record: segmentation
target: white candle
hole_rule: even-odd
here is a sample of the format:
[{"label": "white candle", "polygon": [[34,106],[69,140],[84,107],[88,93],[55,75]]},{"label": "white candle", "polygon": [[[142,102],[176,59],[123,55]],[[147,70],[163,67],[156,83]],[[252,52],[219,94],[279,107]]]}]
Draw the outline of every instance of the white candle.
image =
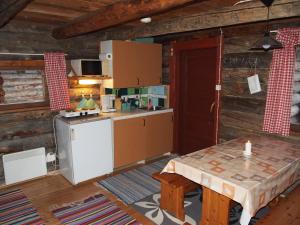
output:
[{"label": "white candle", "polygon": [[251,155],[251,149],[252,145],[250,141],[248,140],[245,145],[245,152],[247,155]]}]

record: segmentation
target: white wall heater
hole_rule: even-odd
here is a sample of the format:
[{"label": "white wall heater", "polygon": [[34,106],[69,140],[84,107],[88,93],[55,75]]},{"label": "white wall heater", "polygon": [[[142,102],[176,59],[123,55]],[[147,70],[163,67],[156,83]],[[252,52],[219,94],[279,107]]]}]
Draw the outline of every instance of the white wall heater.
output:
[{"label": "white wall heater", "polygon": [[41,176],[46,175],[47,173],[46,161],[45,152],[45,147],[40,147],[42,148],[38,148],[24,151],[10,154],[3,155],[3,163],[5,178],[5,182],[7,185]]}]

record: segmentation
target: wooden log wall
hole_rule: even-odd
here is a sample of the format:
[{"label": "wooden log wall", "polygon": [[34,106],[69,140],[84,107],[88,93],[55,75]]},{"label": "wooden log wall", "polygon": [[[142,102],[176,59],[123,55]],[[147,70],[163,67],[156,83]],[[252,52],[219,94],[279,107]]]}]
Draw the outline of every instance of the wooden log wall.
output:
[{"label": "wooden log wall", "polygon": [[16,104],[27,103],[40,102],[45,101],[44,79],[43,70],[23,70],[25,69],[19,70],[0,70],[0,76],[4,79],[3,85],[3,89],[5,93],[4,100],[3,104]]},{"label": "wooden log wall", "polygon": [[[67,59],[78,58],[97,58],[99,50],[99,39],[92,36],[81,37],[60,41],[55,40],[51,35],[52,26],[47,26],[36,23],[29,24],[18,21],[14,21],[0,29],[0,52],[42,53],[46,52],[57,51],[68,53]],[[9,152],[22,151],[34,148],[45,147],[47,152],[54,152],[55,148],[53,130],[53,118],[57,113],[51,112],[49,108],[38,108],[38,109],[27,111],[9,111],[4,113],[0,109],[0,185],[4,178],[2,162],[2,152]],[[44,59],[40,56],[32,56],[2,55],[0,54],[0,60],[14,60],[37,59]],[[71,100],[74,106],[80,101],[79,97],[81,92],[80,88],[70,88]],[[99,104],[99,92],[93,89],[92,93]],[[48,170],[52,169],[49,163]],[[1,98],[1,87],[0,89],[0,102]]]},{"label": "wooden log wall", "polygon": [[[225,42],[223,72],[222,108],[221,113],[221,125],[220,140],[228,140],[241,135],[251,133],[260,133],[261,129],[266,95],[267,78],[268,70],[271,58],[271,53],[251,53],[247,50],[255,40],[263,35],[265,24],[255,24],[253,25],[224,28]],[[109,38],[105,35],[85,35],[80,37],[59,41],[52,38],[51,33],[52,27],[39,24],[26,24],[19,21],[15,21],[10,23],[0,30],[0,52],[15,52],[38,53],[53,51],[62,51],[68,54],[68,59],[77,58],[97,58],[99,50],[99,41]],[[54,143],[52,121],[56,113],[50,112],[49,108],[44,108],[21,112],[16,111],[4,113],[0,111],[0,126],[1,130],[0,139],[0,150],[3,147],[13,151],[20,151],[43,146],[46,147],[47,152],[54,151]],[[184,31],[184,27],[177,26],[177,34],[168,35],[156,37],[156,42],[163,43],[163,80],[165,84],[170,82],[169,69],[170,42],[176,40],[184,40],[214,36],[218,34],[220,30],[216,29],[204,31],[180,33]],[[250,95],[248,89],[246,81],[246,77],[256,72],[259,73],[263,90],[261,93]],[[82,91],[76,88],[70,89],[71,99],[74,106],[79,100],[78,95]],[[11,59],[36,59],[36,57],[25,56],[8,56],[0,55],[0,60]],[[297,23],[285,22],[280,21],[280,25],[273,25],[272,30],[278,27],[291,26],[300,26],[299,19]],[[117,32],[113,38],[116,39],[126,39],[131,35]],[[299,136],[292,135],[286,139],[299,142]],[[92,90],[97,99],[97,90]],[[254,62],[256,62],[256,71],[254,69]],[[0,170],[0,180],[1,178],[1,168]],[[257,28],[262,28],[258,31],[257,32]]]},{"label": "wooden log wall", "polygon": [[[101,40],[93,35],[87,35],[79,37],[59,41],[55,39],[51,36],[51,32],[54,26],[49,25],[45,25],[37,23],[26,23],[19,21],[12,21],[4,27],[0,29],[0,52],[9,52],[32,53],[57,52],[66,52],[68,59],[81,58],[98,58],[99,50],[99,42]],[[42,56],[29,56],[7,55],[0,55],[0,60],[11,59],[42,59]]]},{"label": "wooden log wall", "polygon": [[[272,57],[272,52],[257,52],[248,50],[255,41],[262,37],[263,33],[262,27],[256,25],[238,26],[240,27],[224,28],[224,53],[223,60],[222,83],[221,111],[220,122],[220,141],[226,141],[244,135],[254,133],[263,133],[262,128],[266,98],[268,79],[268,72]],[[219,35],[219,30],[211,30],[156,37],[156,41],[163,44],[164,55],[163,60],[164,81],[169,82],[169,65],[170,41],[181,41],[199,38],[204,38]],[[247,77],[258,73],[261,84],[262,92],[251,95],[248,88]],[[293,133],[288,137],[284,137],[273,135],[281,139],[285,139],[294,142],[300,142],[300,134]],[[281,21],[279,27],[285,27],[285,24]],[[299,21],[293,25],[300,26]],[[291,22],[286,25],[291,27]],[[278,27],[274,23],[273,26]]]},{"label": "wooden log wall", "polygon": [[[0,114],[0,150],[6,149],[10,152],[22,151],[40,147],[45,147],[47,152],[55,152],[52,123],[52,120],[55,114],[48,109],[41,109],[39,110]],[[0,182],[4,177],[2,164],[2,160],[0,160]],[[1,157],[4,154],[0,154]]]}]

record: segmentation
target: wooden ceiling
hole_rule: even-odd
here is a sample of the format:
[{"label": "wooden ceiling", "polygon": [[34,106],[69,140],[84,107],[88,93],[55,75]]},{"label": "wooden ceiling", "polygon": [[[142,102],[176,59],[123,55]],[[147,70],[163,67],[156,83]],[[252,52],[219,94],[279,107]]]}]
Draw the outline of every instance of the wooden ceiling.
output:
[{"label": "wooden ceiling", "polygon": [[[115,26],[120,26],[128,28],[138,28],[145,25],[138,21],[143,16],[151,15],[154,24],[172,20],[177,21],[185,17],[190,18],[194,16],[215,14],[219,12],[233,12],[244,7],[251,9],[257,7],[264,7],[260,0],[254,0],[235,6],[232,5],[241,0],[151,0],[1,0],[0,7],[5,8],[5,2],[19,2],[27,2],[27,6],[17,13],[12,21],[34,22],[48,25],[54,28],[53,36],[58,39],[71,37]],[[275,3],[283,4],[292,0],[275,0]],[[97,24],[102,29],[87,30],[86,27],[97,27]],[[105,26],[102,25],[102,20],[106,20]],[[0,17],[3,12],[0,11]],[[129,15],[134,13],[134,16]]]},{"label": "wooden ceiling", "polygon": [[[107,6],[110,6],[114,4],[123,1],[121,0],[33,0],[28,6],[17,15],[15,19],[24,21],[41,23],[55,25],[59,26],[63,25],[89,13],[93,12],[97,10],[105,10]],[[213,11],[225,7],[231,6],[240,0],[210,0],[208,1],[194,1],[194,4],[183,6],[155,16],[152,18],[154,21],[166,19],[171,19],[177,17],[194,14]],[[137,22],[130,23],[131,26],[138,26],[139,22],[135,21]]]},{"label": "wooden ceiling", "polygon": [[[104,11],[118,3],[127,2],[123,0],[34,0],[26,6],[22,11],[17,14],[14,20],[29,22],[35,22],[53,26],[59,28],[67,25],[96,12],[97,11]],[[151,16],[154,22],[173,19],[183,16],[203,13],[207,13],[222,9],[225,7],[230,7],[239,0],[191,0],[187,1],[180,1],[186,4],[167,10],[162,13],[157,13]],[[139,22],[139,18],[134,20],[131,20],[125,24],[128,27],[135,27],[143,25]],[[151,1],[141,1],[146,3]],[[254,0],[252,1],[256,2],[259,0]]]},{"label": "wooden ceiling", "polygon": [[58,26],[63,25],[79,17],[100,9],[104,9],[104,8],[117,2],[121,0],[59,0],[34,0],[23,10],[17,15],[15,19],[25,21],[31,22],[35,22],[47,24],[56,25]]}]

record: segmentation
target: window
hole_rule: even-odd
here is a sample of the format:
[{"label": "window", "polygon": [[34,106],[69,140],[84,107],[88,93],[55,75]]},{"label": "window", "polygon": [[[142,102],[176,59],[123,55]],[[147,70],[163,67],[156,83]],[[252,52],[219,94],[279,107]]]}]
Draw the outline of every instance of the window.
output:
[{"label": "window", "polygon": [[291,126],[293,131],[295,131],[300,132],[300,47],[297,47],[296,50],[296,58],[295,69],[294,80],[293,93],[292,100],[291,119]]},{"label": "window", "polygon": [[48,96],[43,69],[44,65],[43,61],[39,60],[27,60],[25,61],[0,61],[0,110],[2,111],[20,109],[26,109],[36,107],[48,106]]}]

